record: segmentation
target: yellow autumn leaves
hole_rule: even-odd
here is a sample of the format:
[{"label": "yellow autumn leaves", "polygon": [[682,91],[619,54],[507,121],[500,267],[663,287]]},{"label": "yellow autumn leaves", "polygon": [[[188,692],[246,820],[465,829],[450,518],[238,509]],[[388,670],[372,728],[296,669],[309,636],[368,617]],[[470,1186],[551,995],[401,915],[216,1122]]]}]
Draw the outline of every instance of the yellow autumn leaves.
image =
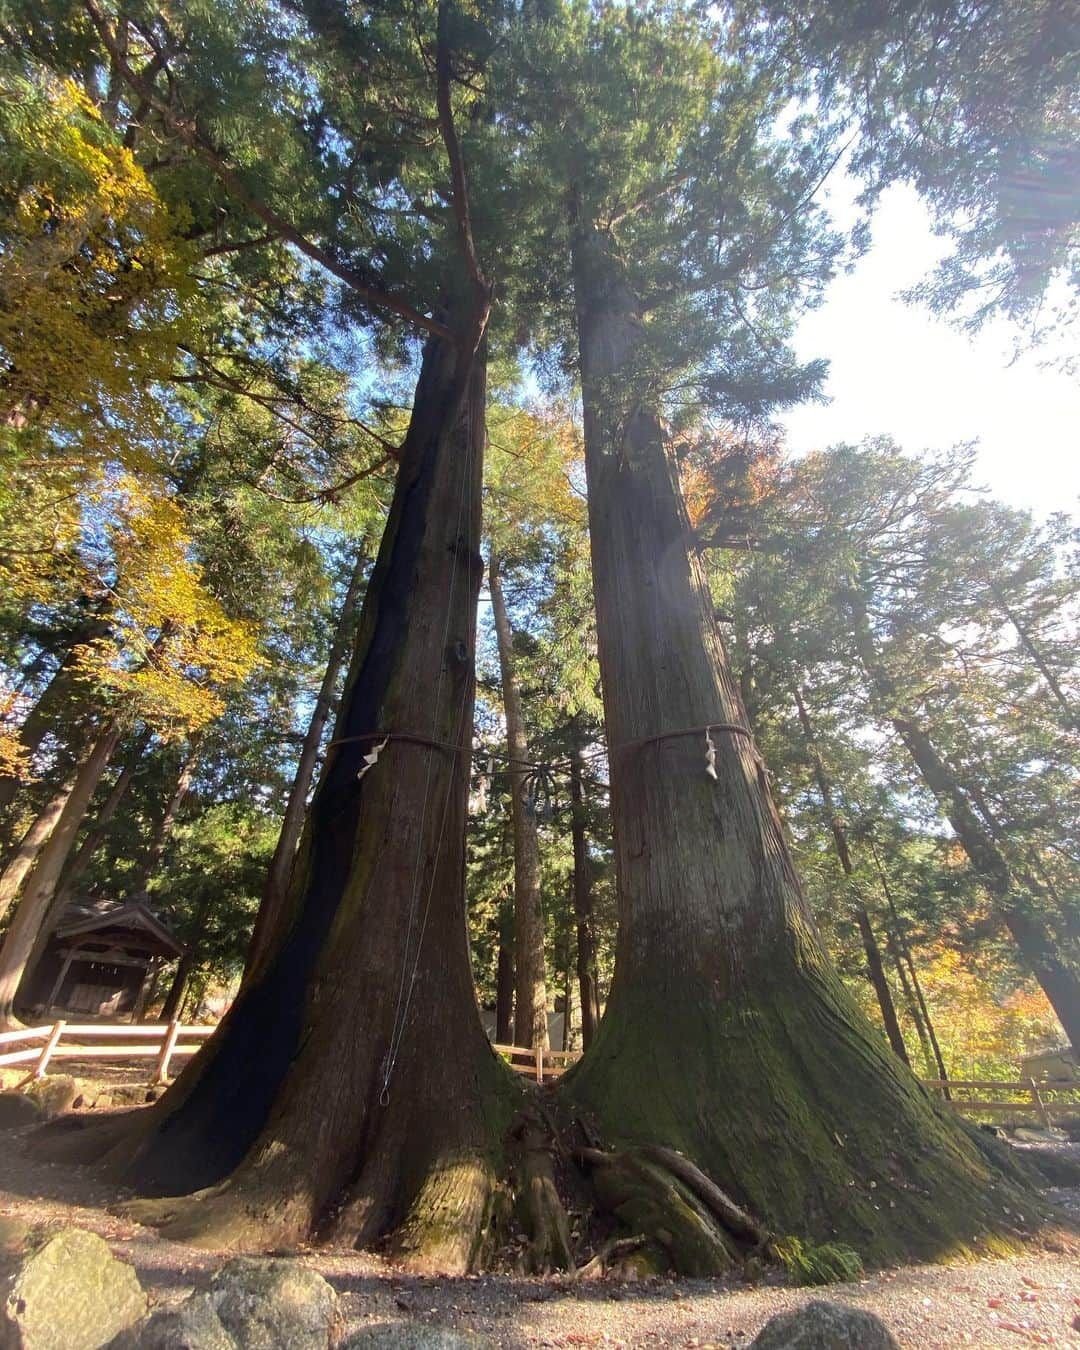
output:
[{"label": "yellow autumn leaves", "polygon": [[[203,581],[184,504],[166,475],[170,431],[161,411],[162,384],[175,367],[178,346],[195,321],[194,254],[147,175],[77,87],[4,64],[0,69],[0,424],[0,599],[10,604],[62,604],[82,594],[103,604],[111,625],[108,634],[79,652],[79,667],[98,692],[166,735],[195,730],[222,712],[221,688],[242,680],[259,661],[255,636],[249,626],[231,619]],[[0,771],[18,746],[0,741]]]},{"label": "yellow autumn leaves", "polygon": [[105,408],[133,403],[143,415],[153,415],[148,397],[151,384],[169,372],[183,324],[183,308],[193,291],[190,250],[178,234],[178,226],[129,150],[114,137],[83,93],[68,82],[47,81],[38,86],[0,71],[0,130],[4,137],[9,185],[0,197],[0,416],[9,425],[38,417],[79,427],[83,451],[115,449],[107,443],[87,445],[86,437],[109,437]]},{"label": "yellow autumn leaves", "polygon": [[165,734],[196,730],[224,711],[220,688],[241,681],[260,660],[252,626],[231,619],[203,584],[201,568],[193,561],[184,515],[175,500],[146,494],[132,477],[116,485],[110,549],[115,579],[108,583],[111,622],[109,635],[81,648],[78,657],[79,670],[100,688],[120,697],[124,707]]}]

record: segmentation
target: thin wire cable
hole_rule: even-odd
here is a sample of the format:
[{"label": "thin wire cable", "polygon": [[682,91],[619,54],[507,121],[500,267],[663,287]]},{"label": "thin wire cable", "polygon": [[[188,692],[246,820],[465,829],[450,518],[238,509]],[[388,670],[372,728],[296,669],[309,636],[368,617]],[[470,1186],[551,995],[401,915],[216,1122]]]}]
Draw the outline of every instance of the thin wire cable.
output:
[{"label": "thin wire cable", "polygon": [[[454,791],[454,779],[452,770],[448,779],[431,873],[412,970],[408,982],[404,1008],[397,1046],[394,1051],[395,1063],[404,1033],[415,987],[423,943],[429,918],[439,859],[442,849],[450,806]],[[464,717],[470,689],[470,683],[467,678],[463,685],[456,726],[456,734],[459,741],[464,732]],[[466,490],[471,479],[475,449],[471,434],[467,440],[463,486]],[[472,497],[468,495],[467,539],[473,539]],[[388,1091],[384,1084],[384,1095]]]},{"label": "thin wire cable", "polygon": [[[420,887],[420,870],[434,758],[433,748],[428,748],[424,792],[418,832],[400,981],[379,1100],[384,1107],[389,1104],[389,1084],[399,1052],[411,996],[411,980],[407,979],[409,952],[415,927]],[[448,644],[459,555],[457,543],[460,539],[467,495],[472,451],[472,437],[468,436],[455,531],[455,543],[451,565],[439,671],[432,720],[432,741],[438,728],[446,669],[446,650]],[[449,454],[449,446],[443,446],[443,454]]]}]

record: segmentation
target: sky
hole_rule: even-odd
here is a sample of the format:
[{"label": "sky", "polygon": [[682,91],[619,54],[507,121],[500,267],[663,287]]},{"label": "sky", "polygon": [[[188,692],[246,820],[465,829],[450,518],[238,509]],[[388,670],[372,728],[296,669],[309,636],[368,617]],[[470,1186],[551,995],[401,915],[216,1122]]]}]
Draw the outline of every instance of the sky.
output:
[{"label": "sky", "polygon": [[[932,234],[928,214],[913,191],[899,185],[888,192],[874,219],[872,246],[851,273],[834,279],[822,307],[803,318],[795,342],[800,358],[829,357],[828,405],[807,405],[782,417],[793,453],[888,433],[908,452],[939,448],[976,439],[979,447],[974,479],[1001,500],[1044,516],[1058,509],[1080,515],[1080,381],[1039,365],[1046,356],[1029,352],[1013,361],[1018,330],[1004,320],[987,326],[975,336],[959,333],[923,307],[905,304],[896,294],[924,277],[948,246]],[[1074,352],[1080,334],[1072,334]]]}]

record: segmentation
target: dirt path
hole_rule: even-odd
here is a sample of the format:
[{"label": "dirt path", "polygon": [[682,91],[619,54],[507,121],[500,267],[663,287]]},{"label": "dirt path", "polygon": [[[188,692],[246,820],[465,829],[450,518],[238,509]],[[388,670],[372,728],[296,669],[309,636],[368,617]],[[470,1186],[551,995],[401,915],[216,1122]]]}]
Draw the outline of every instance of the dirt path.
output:
[{"label": "dirt path", "polygon": [[[323,1273],[341,1293],[350,1330],[372,1321],[408,1319],[482,1333],[507,1350],[541,1346],[744,1347],[772,1315],[822,1296],[871,1310],[884,1319],[903,1346],[916,1350],[944,1350],[959,1346],[1022,1348],[1033,1344],[1080,1350],[1080,1263],[1064,1253],[1042,1252],[1015,1259],[952,1267],[910,1266],[822,1292],[767,1285],[751,1287],[714,1281],[651,1281],[636,1285],[602,1281],[582,1286],[558,1279],[524,1279],[500,1276],[435,1280],[408,1276],[367,1255],[321,1251],[304,1253],[301,1259]],[[160,1239],[154,1232],[107,1213],[122,1193],[87,1170],[32,1160],[23,1152],[24,1130],[0,1135],[0,1216],[15,1216],[43,1229],[73,1224],[100,1233],[120,1256],[132,1262],[157,1305],[179,1300],[221,1264],[221,1257]],[[1080,1221],[1080,1191],[1056,1191],[1051,1195]]]}]

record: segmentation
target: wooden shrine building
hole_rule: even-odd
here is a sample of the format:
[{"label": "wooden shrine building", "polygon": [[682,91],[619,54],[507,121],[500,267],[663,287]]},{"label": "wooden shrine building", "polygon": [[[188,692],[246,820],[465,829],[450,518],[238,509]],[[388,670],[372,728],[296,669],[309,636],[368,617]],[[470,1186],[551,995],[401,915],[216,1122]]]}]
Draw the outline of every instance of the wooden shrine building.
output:
[{"label": "wooden shrine building", "polygon": [[105,1018],[127,1017],[134,1023],[141,1018],[154,975],[166,963],[183,955],[185,948],[158,915],[141,901],[79,900],[67,905],[39,961],[20,990],[19,1005],[39,1018],[62,1012]]}]

